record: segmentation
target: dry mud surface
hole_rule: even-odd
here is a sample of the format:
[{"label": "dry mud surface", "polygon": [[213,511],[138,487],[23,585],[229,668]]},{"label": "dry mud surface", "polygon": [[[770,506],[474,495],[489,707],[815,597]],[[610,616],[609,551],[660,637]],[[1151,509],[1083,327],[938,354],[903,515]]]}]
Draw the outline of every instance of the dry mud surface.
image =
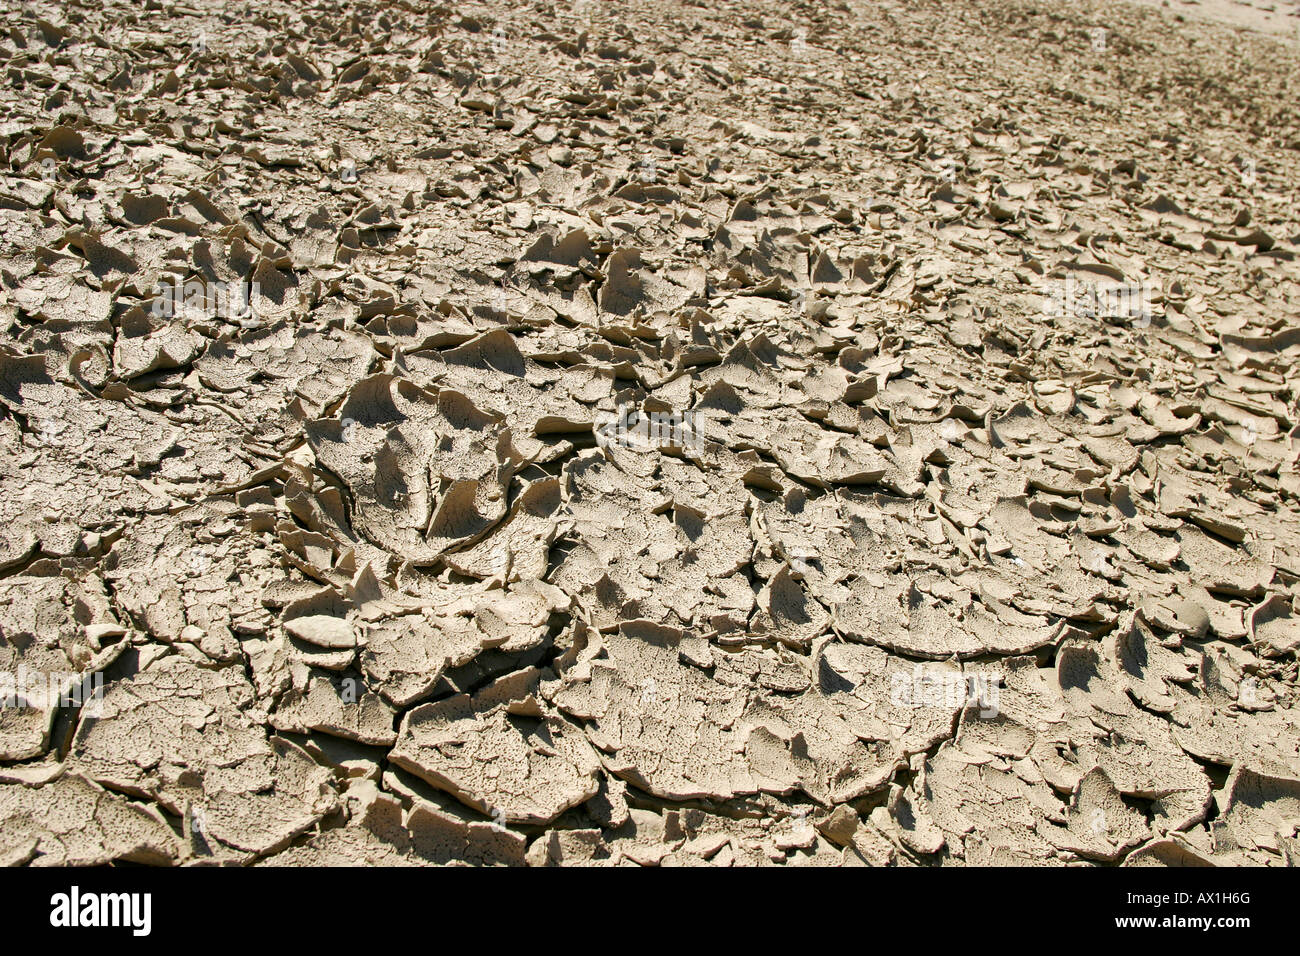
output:
[{"label": "dry mud surface", "polygon": [[1300,0],[1134,0],[1139,3],[1154,7],[1160,7],[1174,15],[1229,24],[1235,27],[1277,35],[1291,34],[1292,39],[1300,38]]},{"label": "dry mud surface", "polygon": [[0,241],[0,642],[0,859],[9,864],[1058,865],[1287,865],[1300,849],[1298,390],[1298,45],[1149,7],[981,0],[892,3],[129,3],[5,4]]}]

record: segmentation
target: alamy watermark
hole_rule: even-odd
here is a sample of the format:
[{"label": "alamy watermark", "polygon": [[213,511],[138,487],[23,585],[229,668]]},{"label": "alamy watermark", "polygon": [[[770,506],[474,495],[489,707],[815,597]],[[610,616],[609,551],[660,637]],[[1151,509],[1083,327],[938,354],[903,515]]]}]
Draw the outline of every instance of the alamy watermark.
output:
[{"label": "alamy watermark", "polygon": [[1239,172],[1242,185],[1246,188],[1252,188],[1256,185],[1258,180],[1257,171],[1257,162],[1252,158],[1248,158],[1240,161],[1240,165]]},{"label": "alamy watermark", "polygon": [[254,317],[252,302],[260,293],[260,285],[256,282],[204,282],[195,278],[183,283],[161,281],[155,285],[151,310],[158,319],[170,319],[183,315],[198,318],[216,318],[247,321]]},{"label": "alamy watermark", "polygon": [[1085,318],[1126,320],[1136,327],[1145,328],[1150,325],[1154,311],[1154,300],[1160,289],[1158,285],[1145,281],[1125,283],[1105,282],[1082,282],[1070,276],[1052,290],[1047,300],[1046,313],[1052,316],[1070,316]]},{"label": "alamy watermark", "polygon": [[1238,703],[1245,708],[1254,709],[1260,707],[1260,682],[1253,676],[1247,676],[1240,682],[1238,694]]},{"label": "alamy watermark", "polygon": [[699,432],[697,414],[693,409],[682,412],[647,412],[622,403],[613,417],[608,418],[595,429],[597,444],[604,449],[614,445],[641,450],[679,448],[688,454],[699,455],[703,450],[703,440]]},{"label": "alamy watermark", "polygon": [[655,183],[658,177],[658,166],[654,157],[646,153],[636,167],[637,171],[637,179],[643,184],[650,184]]},{"label": "alamy watermark", "polygon": [[891,702],[897,707],[915,709],[926,707],[948,708],[974,706],[979,707],[979,716],[985,718],[996,717],[999,713],[999,699],[1002,676],[999,672],[967,672],[930,667],[917,663],[911,671],[895,671],[890,678]]},{"label": "alamy watermark", "polygon": [[86,716],[98,716],[103,697],[104,678],[102,673],[85,674],[77,672],[48,672],[32,670],[20,665],[17,671],[0,671],[0,707],[20,709],[48,709],[56,707],[81,707]]},{"label": "alamy watermark", "polygon": [[136,937],[149,936],[151,931],[152,894],[148,892],[81,892],[79,886],[72,885],[69,891],[56,893],[50,897],[50,926],[57,928],[127,928]]}]

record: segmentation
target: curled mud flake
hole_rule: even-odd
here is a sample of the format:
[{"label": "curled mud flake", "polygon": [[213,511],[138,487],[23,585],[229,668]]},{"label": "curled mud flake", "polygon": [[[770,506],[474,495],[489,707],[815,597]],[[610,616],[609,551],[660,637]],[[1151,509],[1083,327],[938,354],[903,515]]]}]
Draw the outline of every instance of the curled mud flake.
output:
[{"label": "curled mud flake", "polygon": [[470,659],[483,648],[482,636],[467,624],[458,625],[453,621],[427,622],[417,619],[409,623],[399,620],[392,624],[373,627],[368,630],[365,648],[361,656],[361,665],[368,678],[375,683],[381,696],[396,706],[407,706],[431,694],[441,677],[448,660],[463,657]]},{"label": "curled mud flake", "polygon": [[155,798],[170,808],[178,808],[213,776],[225,786],[253,793],[272,785],[273,758],[264,731],[245,712],[254,702],[253,690],[238,668],[202,669],[179,655],[158,658],[131,678],[108,685],[97,714],[81,719],[68,758],[71,767],[118,791]]},{"label": "curled mud flake", "polygon": [[550,547],[554,542],[557,532],[557,517],[562,504],[559,480],[543,479],[530,484],[515,501],[506,519],[495,533],[471,548],[448,555],[444,558],[446,564],[460,573],[472,577],[527,581],[540,579],[547,571]]},{"label": "curled mud flake", "polygon": [[1300,645],[1300,615],[1296,614],[1293,603],[1278,595],[1274,595],[1250,612],[1249,620],[1250,636],[1260,649],[1260,653],[1270,657],[1280,657],[1295,652]]},{"label": "curled mud flake", "polygon": [[175,835],[158,810],[134,802],[75,773],[68,772],[38,786],[11,784],[0,787],[0,856],[7,865],[64,866],[102,866],[118,862],[151,865],[167,865],[177,863],[182,853]]},{"label": "curled mud flake", "polygon": [[355,783],[346,794],[351,813],[348,825],[324,831],[291,848],[258,862],[263,866],[353,866],[357,865],[412,866],[457,864],[522,866],[525,862],[525,838],[509,830],[494,828],[493,824],[464,820],[416,797],[405,811],[400,800],[380,791],[371,781]]},{"label": "curled mud flake", "polygon": [[1282,776],[1261,773],[1240,763],[1234,769],[1222,791],[1216,796],[1220,804],[1220,820],[1231,840],[1222,841],[1243,851],[1264,851],[1264,856],[1257,858],[1274,865],[1283,865],[1284,844],[1293,837],[1300,822],[1300,779],[1290,775]]},{"label": "curled mud flake", "polygon": [[362,688],[356,678],[343,677],[336,680],[313,678],[304,694],[291,690],[282,698],[270,722],[277,730],[301,733],[317,731],[373,746],[391,746],[396,738],[393,728],[394,711],[377,695]]},{"label": "curled mud flake", "polygon": [[285,629],[287,633],[300,640],[324,649],[349,649],[355,647],[357,642],[353,627],[345,619],[322,615],[308,615],[285,622]]},{"label": "curled mud flake", "polygon": [[107,597],[92,580],[80,585],[56,577],[36,578],[14,576],[0,583],[0,759],[15,761],[36,758],[51,748],[54,725],[61,709],[85,715],[98,714],[108,683],[103,672],[125,651],[127,629],[118,624],[109,607]]},{"label": "curled mud flake", "polygon": [[[551,699],[567,714],[590,721],[591,741],[606,755],[606,767],[632,784],[667,799],[726,798],[744,794],[802,792],[825,804],[852,799],[879,787],[906,758],[906,747],[892,721],[907,721],[904,708],[879,711],[874,719],[860,712],[872,690],[888,683],[879,660],[861,698],[839,695],[845,680],[832,674],[815,684],[798,657],[783,663],[779,654],[751,650],[704,659],[713,668],[700,669],[687,632],[645,621],[624,622],[616,634],[589,635],[590,641]],[[723,764],[703,758],[704,751],[732,754]]]},{"label": "curled mud flake", "polygon": [[939,660],[955,655],[962,659],[990,654],[1023,654],[1051,644],[1059,637],[1063,626],[1050,624],[1046,619],[1006,610],[990,611],[966,592],[954,589],[951,594],[936,590],[923,580],[909,580],[906,576],[867,574],[849,584],[849,597],[835,609],[835,628],[848,638],[868,642],[901,654]]},{"label": "curled mud flake", "polygon": [[488,533],[506,514],[508,483],[522,462],[512,444],[510,431],[495,416],[482,412],[465,396],[449,389],[433,394],[391,376],[381,375],[364,380],[354,388],[337,419],[312,422],[307,432],[317,457],[346,483],[356,504],[351,524],[374,544],[417,565],[430,564],[451,547],[471,544]]},{"label": "curled mud flake", "polygon": [[1218,865],[1174,835],[1166,838],[1152,840],[1129,853],[1124,859],[1123,865],[1133,867],[1209,867]]},{"label": "curled mud flake", "polygon": [[782,642],[794,647],[805,647],[824,632],[830,621],[830,614],[808,595],[791,574],[788,566],[783,566],[771,580],[758,598],[758,603],[763,612],[753,625],[756,632],[770,634]]},{"label": "curled mud flake", "polygon": [[199,353],[201,338],[180,328],[166,327],[151,331],[146,324],[136,325],[129,333],[124,329],[114,345],[113,368],[117,377],[123,380],[134,379],[156,371],[186,367]]},{"label": "curled mud flake", "polygon": [[614,854],[605,842],[602,832],[596,829],[578,830],[553,830],[532,842],[527,849],[527,860],[529,865],[538,867],[553,866],[616,866]]},{"label": "curled mud flake", "polygon": [[1064,832],[1045,824],[1039,832],[1062,848],[1086,857],[1110,862],[1119,859],[1127,849],[1146,840],[1150,834],[1142,814],[1125,803],[1120,794],[1100,768],[1095,768],[1082,778],[1072,797],[1066,814],[1067,826]]},{"label": "curled mud flake", "polygon": [[1097,648],[1072,639],[1064,643],[1057,654],[1057,679],[1066,702],[1071,738],[1080,766],[1100,766],[1121,793],[1151,799],[1152,828],[1158,832],[1182,829],[1202,819],[1210,804],[1210,780],[1203,769],[1176,743],[1170,723],[1140,709],[1121,688],[1116,662],[1104,657]]},{"label": "curled mud flake", "polygon": [[1120,684],[1131,696],[1150,711],[1168,713],[1174,708],[1175,700],[1170,691],[1170,683],[1189,683],[1193,677],[1194,660],[1160,643],[1148,625],[1136,614],[1126,622],[1122,621],[1109,640],[1108,653],[1116,664]]},{"label": "curled mud flake", "polygon": [[[552,699],[556,706],[573,717],[591,721],[590,737],[597,748],[608,754],[607,764],[614,773],[647,791],[673,800],[713,795],[725,799],[740,793],[753,793],[759,789],[746,754],[748,733],[738,723],[747,703],[742,689],[718,682],[713,676],[679,663],[678,650],[684,632],[644,621],[624,623],[617,633],[606,636],[593,634],[576,667],[565,675],[563,684]],[[788,777],[768,783],[781,791],[795,785],[796,781]],[[774,742],[775,747],[789,763],[784,746]],[[706,753],[725,756],[723,761],[705,757]]]},{"label": "curled mud flake", "polygon": [[331,770],[315,763],[304,750],[285,740],[273,737],[270,741],[272,788],[250,792],[237,777],[229,782],[223,775],[209,774],[204,777],[204,804],[205,836],[237,851],[262,856],[281,850],[303,833],[314,827],[338,806],[338,798],[333,788]]},{"label": "curled mud flake", "polygon": [[1294,720],[1292,708],[1276,697],[1277,680],[1265,675],[1267,668],[1261,660],[1228,645],[1213,644],[1203,649],[1195,682],[1189,688],[1172,687],[1176,703],[1170,715],[1173,737],[1190,756],[1228,768],[1244,762],[1266,773],[1289,774],[1300,754],[1300,741],[1287,730]]},{"label": "curled mud flake", "polygon": [[545,714],[534,707],[515,708],[509,703],[497,703],[492,686],[475,697],[460,695],[432,704],[424,704],[405,714],[390,761],[489,816],[496,807],[506,823],[546,824],[566,810],[595,796],[599,788],[599,760],[579,727],[558,716]]}]

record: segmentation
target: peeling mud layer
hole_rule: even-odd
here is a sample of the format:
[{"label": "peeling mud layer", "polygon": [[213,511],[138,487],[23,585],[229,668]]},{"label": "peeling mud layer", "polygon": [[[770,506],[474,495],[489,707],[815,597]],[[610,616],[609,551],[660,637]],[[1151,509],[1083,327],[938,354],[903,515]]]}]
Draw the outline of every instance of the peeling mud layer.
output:
[{"label": "peeling mud layer", "polygon": [[7,864],[468,865],[1290,865],[1300,851],[1300,750],[1296,657],[1300,641],[1300,220],[1300,43],[1139,6],[1008,0],[841,3],[134,3],[5,4],[0,247],[0,856]]}]

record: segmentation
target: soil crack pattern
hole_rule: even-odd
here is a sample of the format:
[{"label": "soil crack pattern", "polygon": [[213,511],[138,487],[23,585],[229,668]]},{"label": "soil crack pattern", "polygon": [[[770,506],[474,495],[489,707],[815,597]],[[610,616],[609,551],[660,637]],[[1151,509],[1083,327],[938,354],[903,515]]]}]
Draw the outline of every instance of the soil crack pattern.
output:
[{"label": "soil crack pattern", "polygon": [[0,162],[0,860],[9,865],[395,865],[672,866],[1294,865],[1300,852],[1300,195],[1300,15],[1283,4],[1210,4],[1186,17],[1158,4],[1054,0],[389,2],[34,2],[5,4]]}]

